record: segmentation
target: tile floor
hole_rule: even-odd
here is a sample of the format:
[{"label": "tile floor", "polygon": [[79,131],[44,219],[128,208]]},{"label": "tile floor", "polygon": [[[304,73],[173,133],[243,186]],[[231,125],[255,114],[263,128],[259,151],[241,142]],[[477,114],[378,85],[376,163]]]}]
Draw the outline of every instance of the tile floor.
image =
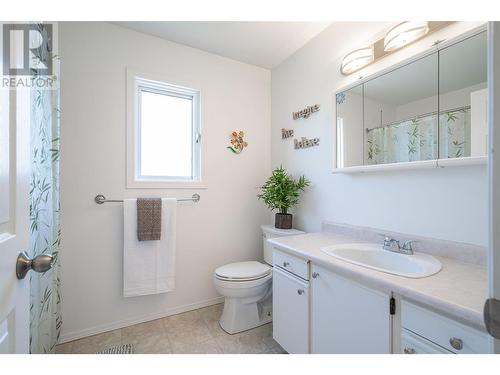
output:
[{"label": "tile floor", "polygon": [[151,354],[157,353],[168,354],[260,354],[280,354],[285,352],[272,337],[272,323],[244,332],[230,336],[220,328],[218,321],[221,314],[223,305],[219,304],[204,308],[120,329],[62,344],[56,347],[56,353],[65,354],[91,354],[105,349],[111,346],[130,343],[134,345],[134,353]]}]

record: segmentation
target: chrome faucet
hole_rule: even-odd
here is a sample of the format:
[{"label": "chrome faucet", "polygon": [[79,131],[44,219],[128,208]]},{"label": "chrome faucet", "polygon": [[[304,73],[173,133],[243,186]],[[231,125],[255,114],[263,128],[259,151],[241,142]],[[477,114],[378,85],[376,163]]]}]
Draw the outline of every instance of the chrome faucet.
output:
[{"label": "chrome faucet", "polygon": [[413,255],[413,250],[412,245],[415,241],[411,240],[405,241],[401,247],[401,245],[399,241],[395,239],[388,236],[384,236],[383,249],[390,251],[404,254],[409,255]]}]

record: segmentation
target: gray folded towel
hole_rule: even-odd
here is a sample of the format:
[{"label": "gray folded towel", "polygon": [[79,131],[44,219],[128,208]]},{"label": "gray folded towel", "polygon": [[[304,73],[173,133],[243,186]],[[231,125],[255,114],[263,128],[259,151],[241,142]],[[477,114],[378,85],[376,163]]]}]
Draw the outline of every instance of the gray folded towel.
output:
[{"label": "gray folded towel", "polygon": [[161,198],[137,198],[137,236],[139,241],[161,240],[161,218],[162,202]]}]

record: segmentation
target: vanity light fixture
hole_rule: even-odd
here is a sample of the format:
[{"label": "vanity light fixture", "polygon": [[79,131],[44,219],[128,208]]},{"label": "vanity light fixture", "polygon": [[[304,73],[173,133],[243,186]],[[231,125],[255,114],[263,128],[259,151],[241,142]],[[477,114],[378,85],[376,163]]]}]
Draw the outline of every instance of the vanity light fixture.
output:
[{"label": "vanity light fixture", "polygon": [[389,52],[394,51],[426,35],[429,31],[429,23],[426,21],[406,21],[408,22],[403,22],[395,26],[388,31],[384,39],[384,51]]},{"label": "vanity light fixture", "polygon": [[367,47],[355,50],[349,53],[343,58],[341,66],[341,73],[345,75],[350,74],[366,66],[374,61],[374,51],[373,46]]},{"label": "vanity light fixture", "polygon": [[379,39],[374,42],[370,46],[352,51],[343,58],[340,70],[343,75],[348,75],[361,69],[375,61],[383,58],[411,43],[452,23],[451,21],[407,21],[398,24],[391,28],[385,35],[385,37]]}]

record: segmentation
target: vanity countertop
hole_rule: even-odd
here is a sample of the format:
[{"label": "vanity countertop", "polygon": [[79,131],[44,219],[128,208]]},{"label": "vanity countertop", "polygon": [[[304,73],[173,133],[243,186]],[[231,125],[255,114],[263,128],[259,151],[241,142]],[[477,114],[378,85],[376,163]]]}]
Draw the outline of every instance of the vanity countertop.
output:
[{"label": "vanity countertop", "polygon": [[289,253],[309,260],[318,265],[360,282],[385,291],[392,291],[409,300],[426,305],[449,316],[480,329],[484,331],[483,312],[483,306],[487,296],[488,281],[486,267],[469,263],[461,262],[454,259],[437,256],[434,256],[442,262],[442,270],[434,275],[428,277],[415,279],[390,274],[374,270],[346,262],[323,253],[320,248],[331,245],[364,242],[347,236],[327,232],[319,232],[287,237],[280,237],[267,240],[280,249]]}]

